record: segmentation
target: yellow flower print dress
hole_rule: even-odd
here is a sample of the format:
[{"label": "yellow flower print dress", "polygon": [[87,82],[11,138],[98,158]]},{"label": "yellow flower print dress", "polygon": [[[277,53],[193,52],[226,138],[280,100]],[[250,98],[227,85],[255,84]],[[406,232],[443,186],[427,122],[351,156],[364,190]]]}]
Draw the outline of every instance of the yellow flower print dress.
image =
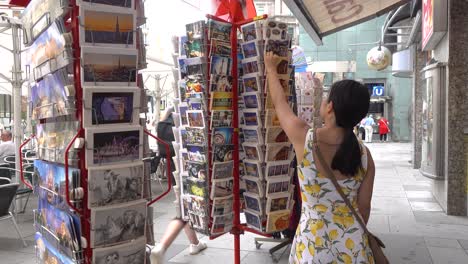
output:
[{"label": "yellow flower print dress", "polygon": [[[331,180],[318,172],[316,168],[312,153],[313,145],[313,131],[309,130],[306,138],[303,163],[298,167],[298,175],[301,188],[302,206],[301,217],[292,247],[289,263],[294,264],[316,264],[345,263],[374,264],[372,252],[368,244],[367,236],[336,190]],[[362,168],[358,174],[345,180],[339,180],[342,189],[357,210],[357,193],[367,169],[367,156],[366,149],[361,142],[361,150]]]}]

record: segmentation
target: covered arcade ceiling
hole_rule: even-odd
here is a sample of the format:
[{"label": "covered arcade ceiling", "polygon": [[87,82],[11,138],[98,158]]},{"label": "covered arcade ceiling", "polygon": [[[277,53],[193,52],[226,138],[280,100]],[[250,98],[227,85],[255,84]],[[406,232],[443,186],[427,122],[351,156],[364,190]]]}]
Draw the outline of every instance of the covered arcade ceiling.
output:
[{"label": "covered arcade ceiling", "polygon": [[346,28],[366,21],[386,13],[391,10],[403,4],[409,2],[409,0],[283,0],[285,3],[317,45],[322,45],[322,38],[325,36]]}]

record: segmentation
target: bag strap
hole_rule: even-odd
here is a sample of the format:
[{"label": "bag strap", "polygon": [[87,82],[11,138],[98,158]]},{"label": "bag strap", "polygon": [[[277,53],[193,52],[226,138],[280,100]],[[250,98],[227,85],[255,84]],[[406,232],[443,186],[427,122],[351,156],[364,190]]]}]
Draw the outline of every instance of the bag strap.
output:
[{"label": "bag strap", "polygon": [[319,148],[317,140],[317,135],[314,129],[313,141],[315,150],[315,153],[321,164],[323,169],[326,171],[327,177],[331,180],[337,191],[340,195],[355,217],[367,235],[371,235],[366,225],[363,220],[352,205],[351,203],[347,197],[343,192],[333,172],[328,164],[326,163],[324,158]]}]

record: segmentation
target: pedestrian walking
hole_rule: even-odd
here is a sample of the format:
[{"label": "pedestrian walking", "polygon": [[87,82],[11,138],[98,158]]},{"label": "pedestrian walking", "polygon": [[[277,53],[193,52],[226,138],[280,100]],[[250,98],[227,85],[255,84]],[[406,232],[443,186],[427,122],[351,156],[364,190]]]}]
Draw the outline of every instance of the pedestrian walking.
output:
[{"label": "pedestrian walking", "polygon": [[389,123],[387,119],[386,118],[382,116],[381,118],[380,116],[378,123],[379,127],[380,141],[386,142],[387,140],[387,136],[390,131],[389,127]]},{"label": "pedestrian walking", "polygon": [[373,131],[373,127],[375,124],[375,122],[372,115],[370,115],[365,119],[364,126],[366,135],[365,138],[365,142],[367,143],[371,143],[372,141]]}]

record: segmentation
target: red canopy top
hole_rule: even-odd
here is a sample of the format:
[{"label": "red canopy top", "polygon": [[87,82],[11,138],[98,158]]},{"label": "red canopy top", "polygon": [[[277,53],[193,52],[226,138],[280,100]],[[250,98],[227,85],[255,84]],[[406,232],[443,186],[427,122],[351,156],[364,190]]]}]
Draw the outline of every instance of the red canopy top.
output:
[{"label": "red canopy top", "polygon": [[15,6],[21,6],[25,7],[29,4],[30,0],[10,0],[9,3],[10,5]]}]

